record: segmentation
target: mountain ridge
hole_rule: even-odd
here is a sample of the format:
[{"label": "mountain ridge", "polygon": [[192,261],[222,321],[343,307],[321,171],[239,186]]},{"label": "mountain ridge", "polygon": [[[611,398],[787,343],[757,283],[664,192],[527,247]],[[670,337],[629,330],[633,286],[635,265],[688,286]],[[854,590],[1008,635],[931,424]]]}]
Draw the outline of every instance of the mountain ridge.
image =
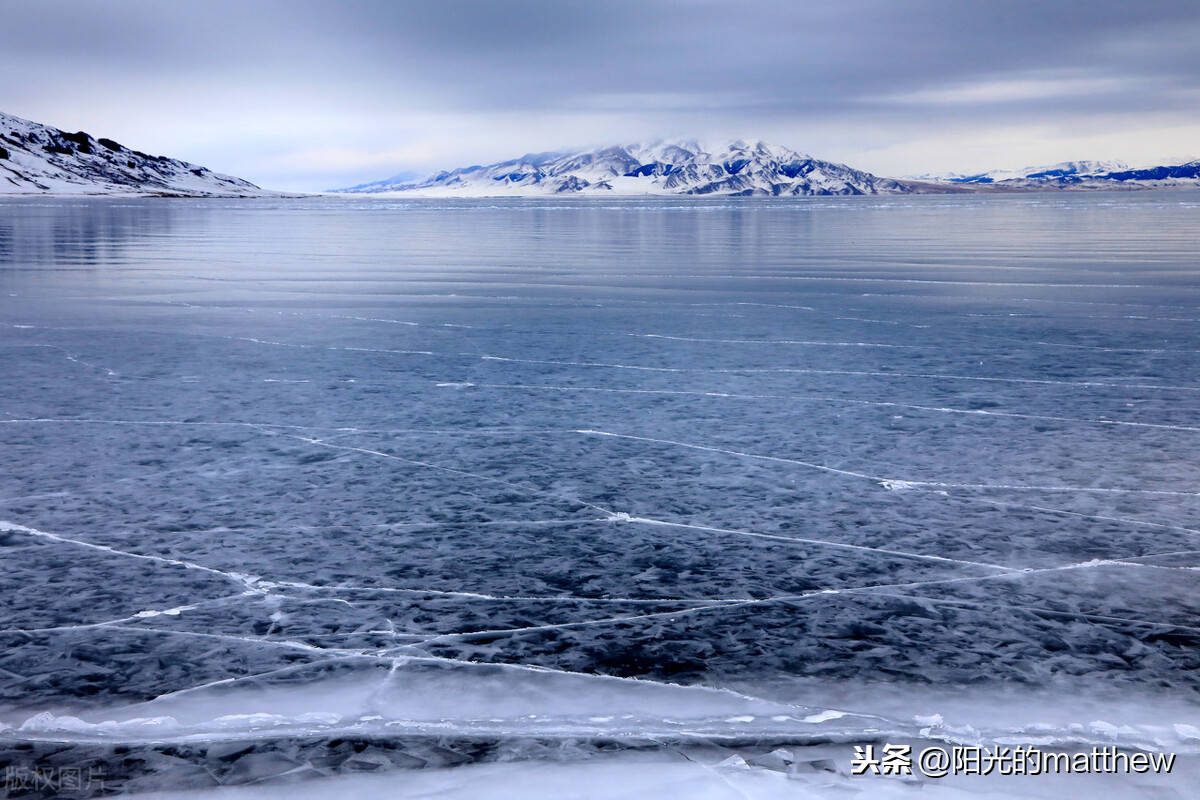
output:
[{"label": "mountain ridge", "polygon": [[975,173],[950,173],[890,178],[760,141],[735,140],[706,149],[695,140],[675,140],[643,144],[610,145],[589,150],[533,153],[484,165],[476,164],[438,172],[421,179],[399,176],[329,191],[346,194],[407,194],[436,197],[705,195],[718,196],[781,196],[1014,192],[1029,191],[1179,188],[1200,188],[1200,161],[1136,168],[1119,161],[1080,160],[1015,170],[1001,169]]},{"label": "mountain ridge", "polygon": [[[409,173],[327,192],[337,194],[404,194],[451,197],[602,196],[783,196],[978,193],[1033,191],[1178,188],[1200,188],[1200,160],[1133,168],[1120,161],[1076,160],[1044,166],[965,173],[929,174],[896,178],[886,177],[759,140],[734,140],[706,146],[693,138],[598,147],[588,150],[530,152],[516,158],[441,171],[417,180]],[[277,196],[248,181],[178,159],[151,155],[81,131],[74,133],[0,112],[0,196],[52,194],[218,197]]]},{"label": "mountain ridge", "polygon": [[199,165],[165,156],[155,156],[127,147],[107,138],[96,138],[83,131],[74,133],[0,112],[0,195],[78,194],[83,195],[143,195],[213,197],[259,196],[273,194],[244,179],[215,172]]},{"label": "mountain ridge", "polygon": [[951,173],[919,176],[914,179],[1009,190],[1065,189],[1168,188],[1200,188],[1200,159],[1170,165],[1157,165],[1133,168],[1121,161],[1097,161],[1085,160],[1061,162],[1050,165],[1027,167],[1020,169],[999,169],[976,173]]},{"label": "mountain ridge", "polygon": [[364,194],[391,192],[441,196],[528,196],[572,194],[599,195],[667,195],[786,196],[892,194],[920,191],[954,191],[953,187],[919,185],[913,181],[888,178],[761,141],[736,140],[707,149],[694,140],[675,140],[641,144],[611,145],[590,150],[529,153],[513,159],[440,171],[418,181],[388,179],[330,191],[341,193]]}]

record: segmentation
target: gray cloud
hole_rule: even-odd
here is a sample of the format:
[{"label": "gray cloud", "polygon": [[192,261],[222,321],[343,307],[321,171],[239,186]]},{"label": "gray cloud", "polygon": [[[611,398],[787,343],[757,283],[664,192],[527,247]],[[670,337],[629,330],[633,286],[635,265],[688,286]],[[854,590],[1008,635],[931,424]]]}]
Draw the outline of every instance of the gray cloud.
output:
[{"label": "gray cloud", "polygon": [[[891,172],[1009,165],[1026,157],[1153,157],[1152,147],[1188,152],[1200,125],[1195,109],[1200,96],[1200,6],[1193,2],[1088,2],[961,0],[782,2],[520,0],[416,2],[290,0],[179,2],[132,0],[116,3],[11,0],[0,4],[0,74],[4,75],[4,110],[65,127],[92,129],[273,185],[312,188],[510,154],[511,148],[532,150],[654,135],[763,135],[812,152]],[[1010,142],[992,163],[948,163],[976,159],[974,142]],[[946,163],[916,163],[923,152],[936,152]]]}]

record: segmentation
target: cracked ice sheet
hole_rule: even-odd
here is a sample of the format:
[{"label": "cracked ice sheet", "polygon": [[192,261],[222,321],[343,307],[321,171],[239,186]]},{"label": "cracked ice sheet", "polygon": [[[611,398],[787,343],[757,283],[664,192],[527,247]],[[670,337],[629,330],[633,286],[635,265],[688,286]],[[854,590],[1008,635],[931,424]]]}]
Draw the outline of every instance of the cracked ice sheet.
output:
[{"label": "cracked ice sheet", "polygon": [[[482,385],[438,389],[468,403],[491,397],[493,404],[519,402],[529,415],[577,423],[579,428],[634,433],[760,454],[804,459],[887,477],[973,483],[1084,486],[1195,491],[1184,475],[1200,430],[1177,431],[1106,425],[1094,422],[1052,421],[868,407],[853,404],[793,402],[782,400],[746,401],[720,396],[627,393],[623,388],[605,388],[592,381],[575,385],[530,384],[535,388]],[[1086,466],[1102,460],[1109,466],[1100,477]],[[987,450],[987,461],[971,457],[980,449]],[[727,462],[725,472],[736,475],[740,468]],[[653,448],[642,447],[642,457],[654,458]],[[678,454],[659,449],[659,454],[672,459]]]},{"label": "cracked ice sheet", "polygon": [[0,626],[7,630],[95,624],[159,609],[173,609],[199,601],[209,601],[241,591],[245,588],[215,575],[191,570],[181,566],[128,558],[98,551],[81,551],[75,546],[34,537],[17,530],[7,529],[0,524],[0,555],[4,561],[4,569],[0,577],[0,589],[5,595],[5,613]]},{"label": "cracked ice sheet", "polygon": [[[573,524],[568,521],[551,525],[437,525],[379,529],[324,526],[305,531],[259,528],[235,556],[229,548],[247,537],[244,531],[205,532],[191,549],[204,564],[257,571],[273,565],[268,579],[331,586],[385,587],[474,592],[503,596],[694,599],[751,598],[865,584],[985,574],[990,570],[977,567],[792,541],[700,532],[631,523],[593,522]],[[279,547],[295,548],[294,560],[286,565],[274,565]]]},{"label": "cracked ice sheet", "polygon": [[[1021,639],[1022,625],[1009,630],[1010,646],[1016,651],[1034,648],[1069,657],[1111,664],[1116,671],[1135,671],[1148,660],[1175,659],[1188,671],[1200,667],[1200,627],[1196,624],[1200,611],[1200,598],[1195,591],[1198,571],[1192,567],[1149,566],[1097,560],[1058,572],[1039,572],[997,577],[986,585],[964,583],[920,586],[910,593],[919,603],[921,598],[951,606],[958,603],[1039,620],[1041,628],[1058,627],[1058,633]],[[1100,645],[1101,639],[1119,637],[1130,643],[1126,649]]]},{"label": "cracked ice sheet", "polygon": [[[793,800],[798,796],[815,800],[836,800],[865,791],[878,800],[907,800],[918,787],[892,778],[851,778],[817,769],[796,775],[746,763],[754,755],[732,751],[684,752],[668,754],[625,753],[589,760],[531,766],[519,763],[482,764],[412,773],[399,780],[393,775],[358,775],[314,780],[285,787],[261,786],[130,795],[141,800],[313,800],[334,796],[351,796],[398,800],[433,797],[455,800],[505,800],[512,797],[564,800],[620,800],[651,797],[686,797],[690,800]],[[1149,789],[1170,800],[1183,800],[1187,795],[1172,787],[1200,773],[1193,760],[1177,766],[1183,781],[1162,777],[1135,780],[1125,776],[960,777],[919,783],[920,796],[932,800],[967,800],[974,797],[995,800],[1055,800],[1076,791],[1117,800],[1141,800]],[[845,748],[795,748],[796,758],[820,763],[836,757],[848,767]]]},{"label": "cracked ice sheet", "polygon": [[[1200,533],[1184,524],[1196,502],[1188,497],[1161,497],[1151,504],[1129,502],[1129,498],[1093,493],[961,489],[951,493],[929,490],[887,491],[877,480],[832,475],[807,467],[754,456],[760,453],[807,454],[815,449],[831,463],[845,464],[845,454],[830,452],[827,428],[792,430],[777,438],[806,445],[755,442],[761,450],[722,452],[732,433],[724,426],[715,442],[699,435],[695,425],[685,434],[702,448],[582,434],[541,433],[492,439],[484,455],[470,440],[449,437],[356,435],[341,440],[403,455],[421,451],[436,460],[491,475],[515,475],[531,486],[570,494],[637,516],[1015,566],[1046,566],[1091,558],[1160,553],[1200,546]],[[736,534],[712,535],[730,542]]]},{"label": "cracked ice sheet", "polygon": [[[1136,692],[1147,684],[1186,693],[1195,669],[1195,629],[1177,629],[1168,622],[1141,624],[1103,614],[1111,607],[1091,596],[1075,597],[1069,589],[1049,598],[1051,612],[1041,605],[1012,609],[1004,592],[986,593],[996,581],[941,585],[939,595],[930,596],[934,586],[814,597],[795,601],[723,608],[592,629],[572,627],[512,634],[489,641],[465,639],[430,643],[429,653],[479,660],[521,659],[526,662],[602,671],[646,665],[678,681],[694,671],[724,676],[728,680],[764,680],[771,675],[854,682],[865,679],[890,679],[906,684],[956,685],[990,683],[1038,686],[1055,685],[1077,693],[1082,686]],[[960,586],[979,587],[974,594]],[[1071,609],[1054,613],[1053,606]]]},{"label": "cracked ice sheet", "polygon": [[[52,502],[16,499],[7,506],[6,514],[51,531],[96,523],[86,531],[89,540],[112,544],[132,538],[149,548],[178,548],[180,554],[212,549],[224,529],[272,528],[280,534],[259,544],[285,552],[291,529],[310,532],[313,526],[371,530],[393,523],[596,518],[573,498],[524,493],[502,482],[466,481],[453,473],[411,463],[322,448],[274,432],[245,426],[167,425],[144,427],[103,423],[0,426],[0,441],[11,443],[14,457],[39,459],[53,446],[60,469],[45,476],[43,491],[66,493]],[[3,494],[19,498],[21,481],[14,475],[0,477]],[[192,500],[181,507],[177,494],[185,491]]]},{"label": "cracked ice sheet", "polygon": [[[361,590],[277,586],[272,594],[94,629],[22,634],[5,648],[0,681],[26,712],[86,713],[212,681],[273,672],[302,695],[311,673],[288,667],[371,651],[478,658],[726,686],[747,678],[808,680],[813,701],[870,676],[943,687],[1006,683],[1078,693],[1096,683],[1117,691],[1156,685],[1188,712],[1195,681],[1188,633],[1099,618],[1088,610],[1159,623],[1195,614],[1178,571],[1124,585],[1131,566],[984,579],[995,571],[880,552],[1039,568],[1134,555],[1162,566],[1195,565],[1195,550],[1196,504],[1181,497],[956,488],[945,495],[722,454],[571,435],[563,429],[606,430],[807,461],[897,480],[1188,489],[1194,433],[1095,425],[1099,417],[1194,427],[1196,357],[1188,325],[1161,317],[1195,317],[1194,214],[1155,207],[1171,224],[1128,223],[1143,196],[1112,211],[980,207],[929,237],[921,253],[903,236],[933,205],[865,211],[853,200],[823,204],[816,219],[775,204],[749,241],[742,214],[705,214],[716,247],[693,247],[691,214],[573,208],[555,210],[558,236],[539,235],[526,208],[398,213],[367,204],[309,232],[276,207],[196,205],[62,206],[62,231],[113,230],[104,248],[35,247],[18,235],[0,309],[16,327],[0,330],[6,341],[50,347],[5,348],[1,407],[9,417],[199,422],[180,429],[51,423],[0,428],[11,469],[0,471],[4,518],[60,535],[237,571],[242,558],[265,576],[342,585],[412,586],[479,593],[616,593],[713,599],[887,580],[980,578],[748,605],[656,606],[408,595],[404,602]],[[395,457],[325,448],[248,428],[204,425],[231,421],[305,425],[299,433]],[[839,402],[836,398],[1072,417],[1061,421],[975,416]],[[438,382],[571,385],[583,389],[650,389],[663,394],[445,389]],[[561,504],[562,494],[634,516],[702,527],[592,522],[598,510]],[[681,399],[671,391],[828,396],[819,401]],[[116,577],[99,567],[114,557],[79,549],[75,585]],[[557,563],[575,558],[614,568],[589,587]],[[999,216],[1023,235],[989,242],[969,220]],[[529,363],[548,360],[650,365],[696,374]],[[280,258],[260,259],[246,245],[277,229]],[[748,340],[875,342],[900,348],[744,343]],[[128,559],[131,575],[173,575],[180,569]],[[860,549],[755,538],[752,533],[798,536]],[[1038,711],[1042,698],[1019,693],[1008,705]],[[70,545],[22,545],[18,560]],[[1041,318],[963,317],[1037,309]],[[407,438],[393,431],[417,428],[454,432]],[[1117,323],[1078,313],[1146,315]],[[89,269],[87,280],[36,265]],[[692,565],[694,581],[671,580],[677,565]],[[621,268],[611,264],[614,231],[623,244]],[[158,610],[181,607],[163,584]],[[1083,218],[1092,236],[1062,239]],[[816,307],[826,315],[741,302]],[[143,239],[137,231],[206,233]],[[116,225],[79,225],[93,211]],[[113,620],[138,608],[114,599]],[[35,591],[70,594],[43,581]],[[380,260],[380,232],[393,250]]]},{"label": "cracked ice sheet", "polygon": [[[171,551],[181,564],[205,565],[204,578],[257,592],[212,606],[200,605],[171,614],[120,621],[120,626],[84,630],[73,626],[7,634],[15,647],[2,665],[21,676],[45,661],[53,678],[48,686],[13,683],[14,698],[50,700],[75,669],[87,678],[91,704],[113,694],[147,697],[172,688],[172,681],[194,682],[244,673],[252,667],[321,655],[313,647],[342,650],[391,646],[506,663],[532,663],[619,675],[647,675],[702,682],[710,667],[742,672],[774,669],[775,663],[757,658],[756,632],[763,619],[745,607],[778,594],[803,596],[820,605],[830,587],[897,586],[899,573],[916,582],[995,572],[879,554],[874,577],[863,559],[874,551],[844,551],[783,541],[738,537],[731,543],[702,539],[664,544],[661,532],[631,522],[582,525],[402,528],[388,534],[320,529],[281,532],[279,545],[265,529],[240,545],[219,531],[198,531],[207,548],[175,546]],[[81,580],[89,582],[96,568],[125,557],[141,565],[154,551],[123,550],[124,556],[67,542],[54,542],[64,558],[76,559]],[[257,582],[244,571],[275,563],[278,545],[310,552],[310,557]],[[91,663],[120,664],[139,651],[175,666],[166,671],[93,668]],[[773,613],[771,639],[793,636],[797,618]],[[248,655],[214,661],[179,655],[213,649]],[[561,569],[564,562],[597,564],[592,573]],[[470,587],[462,584],[463,567],[479,573]],[[348,589],[335,580],[349,574],[361,587]],[[465,589],[490,590],[492,596],[455,595]],[[303,577],[334,588],[286,583]],[[521,560],[494,558],[495,552],[526,554]],[[725,640],[719,650],[691,638]],[[28,583],[36,591],[41,576],[34,574]],[[120,537],[117,547],[130,548],[129,537]],[[640,530],[645,537],[640,543],[629,532]],[[362,564],[384,570],[372,574]]]},{"label": "cracked ice sheet", "polygon": [[[712,367],[660,358],[622,362],[608,349],[595,354],[578,352],[572,360],[512,357],[498,347],[484,360],[491,370],[470,370],[479,378],[487,377],[486,383],[598,386],[664,392],[718,392],[747,399],[780,397],[811,402],[840,403],[847,408],[857,401],[1014,412],[1061,416],[1068,407],[1071,415],[1083,418],[1137,419],[1187,426],[1195,421],[1180,401],[1200,392],[1196,384],[1172,385],[1150,381],[1145,376],[1054,378],[1023,377],[1020,373],[1007,374],[968,363],[960,372],[935,371],[909,372],[884,363],[874,370],[818,369],[804,364],[753,366],[755,360],[747,359],[743,366]],[[466,372],[467,364],[457,366]]]},{"label": "cracked ice sheet", "polygon": [[710,733],[772,735],[794,732],[813,734],[870,722],[868,718],[831,715],[835,721],[805,722],[820,710],[769,701],[725,691],[511,666],[457,663],[419,657],[413,660],[359,658],[327,663],[162,696],[149,702],[88,712],[73,718],[48,713],[28,719],[20,729],[32,735],[128,739],[149,733],[178,739],[198,735],[239,736],[249,730],[274,729],[279,733],[370,732],[512,735],[654,737]]},{"label": "cracked ice sheet", "polygon": [[947,742],[999,743],[1012,736],[1036,736],[1043,745],[1078,745],[1115,742],[1127,747],[1175,747],[1179,753],[1197,753],[1200,742],[1186,724],[1172,722],[1181,716],[1158,701],[1154,706],[1157,716],[1110,697],[1088,709],[1080,702],[1048,700],[1034,725],[990,703],[974,708],[926,697],[941,713],[881,715],[854,709],[863,701],[848,699],[846,708],[827,708],[738,692],[507,665],[488,665],[423,658],[388,660],[348,657],[278,670],[240,680],[215,683],[137,703],[72,714],[45,712],[20,722],[19,732],[32,740],[135,744],[179,743],[318,736],[373,737],[474,737],[491,740],[522,737],[577,738],[669,746],[689,742],[849,742],[868,735],[898,739],[933,734]]},{"label": "cracked ice sheet", "polygon": [[[170,538],[159,539],[136,528],[112,536],[102,535],[100,540],[128,546],[131,538],[199,559],[221,569],[255,564],[254,550],[263,548],[262,565],[278,562],[276,552],[295,552],[297,544],[306,543],[300,552],[313,547],[311,560],[298,562],[298,569],[290,574],[312,577],[312,571],[331,567],[334,571],[329,579],[317,577],[324,583],[340,577],[363,578],[358,558],[339,569],[338,548],[351,553],[385,544],[403,555],[410,546],[422,571],[411,576],[434,580],[434,584],[451,590],[464,588],[459,580],[461,563],[493,553],[526,552],[530,557],[519,562],[507,559],[480,565],[478,572],[494,582],[489,588],[500,593],[521,590],[536,573],[536,551],[545,548],[552,569],[574,580],[576,576],[557,569],[562,560],[584,559],[589,548],[598,563],[605,563],[604,580],[618,576],[610,569],[612,558],[638,554],[637,547],[629,548],[631,530],[639,530],[654,557],[649,565],[671,558],[661,530],[648,530],[638,523],[587,523],[577,526],[528,526],[472,529],[469,524],[448,531],[418,527],[382,528],[389,535],[381,540],[379,527],[359,531],[308,525],[298,529],[280,528],[273,538],[271,529],[263,528],[247,539],[246,529],[228,530],[201,528],[191,531],[169,530]],[[892,651],[876,647],[864,663],[843,655],[832,664],[821,654],[837,650],[838,634],[818,631],[809,645],[795,643],[794,615],[718,609],[710,614],[683,615],[681,625],[663,619],[646,628],[640,621],[607,629],[570,628],[524,633],[500,637],[492,645],[482,646],[478,641],[438,642],[434,652],[491,660],[520,661],[635,674],[646,670],[683,680],[703,669],[744,670],[749,663],[768,672],[782,666],[802,674],[849,677]],[[701,537],[692,536],[680,542],[682,557],[693,562],[706,544],[715,545],[714,556],[720,557],[706,568],[693,570],[717,590],[742,587],[746,574],[761,579],[765,565],[786,565],[791,574],[802,564],[812,570],[808,585],[794,580],[763,588],[774,592],[829,585],[828,581],[844,575],[842,585],[856,585],[845,578],[870,578],[863,569],[871,557],[887,568],[889,581],[897,568],[925,569],[929,566],[919,559],[898,559],[903,567],[894,565],[895,558],[859,551],[853,560],[846,560],[841,552],[810,543],[798,544],[745,538],[735,532],[714,538],[707,532]],[[395,608],[382,608],[352,597],[364,611],[344,611],[335,599],[328,612],[320,612],[315,605],[308,605],[306,614],[286,608],[263,609],[260,604],[236,606],[233,611],[218,614],[202,609],[153,623],[157,627],[188,630],[216,630],[243,637],[264,635],[272,626],[265,620],[278,610],[287,615],[275,633],[295,634],[296,639],[326,646],[378,646],[382,634],[370,632],[386,629],[380,624],[400,616]],[[478,606],[455,609],[445,602],[429,618],[415,617],[413,623],[437,621],[437,632],[525,627],[527,623],[599,619],[621,613],[624,609],[606,609],[602,615],[592,608],[572,608],[572,614],[546,614],[537,620],[527,607],[516,612],[519,616],[506,619],[479,610]],[[753,658],[754,648],[764,646],[760,630],[765,625],[780,635],[782,660]],[[681,574],[679,569],[652,569],[641,574],[648,587],[663,588],[663,580]],[[731,641],[744,640],[747,650],[723,645],[720,653],[693,650],[698,641]],[[920,680],[922,665],[915,661],[910,667],[898,662],[892,670]],[[366,563],[397,568],[397,560],[383,552]],[[447,571],[444,580],[427,570],[440,559],[443,552]],[[129,690],[139,692],[152,691],[162,683],[129,682]],[[620,545],[606,552],[601,544],[610,531]],[[731,558],[745,546],[745,569],[739,569]],[[546,584],[540,588],[560,593],[564,590],[589,588]],[[939,577],[943,571],[909,573],[908,578]],[[511,583],[504,584],[505,568],[520,567]],[[895,604],[881,606],[885,619],[895,614]],[[1010,673],[1020,678],[1027,665],[1017,663]],[[947,676],[967,675],[957,663]],[[379,585],[397,585],[366,575],[367,581]],[[332,469],[331,462],[321,460],[314,465],[322,470]],[[362,631],[360,639],[341,640],[340,636]],[[319,628],[306,627],[305,618],[322,623]],[[987,657],[988,650],[969,649],[965,651]],[[849,631],[850,639],[862,639],[862,631]],[[915,646],[903,640],[901,653]],[[533,485],[531,489],[551,490],[557,487]],[[1162,668],[1171,662],[1144,662]],[[945,553],[945,549],[935,547],[924,552]],[[167,448],[177,447],[175,439],[167,439]],[[895,550],[894,540],[879,543]],[[1007,666],[992,677],[1010,674]],[[165,646],[173,653],[178,643],[172,642]],[[338,618],[346,619],[331,627],[329,623]],[[582,544],[587,546],[582,552],[572,551]],[[692,482],[676,479],[677,484],[686,485]],[[863,630],[871,630],[869,618]],[[272,576],[287,579],[288,573]],[[188,538],[196,544],[183,545]],[[953,642],[940,643],[956,648]],[[424,555],[421,547],[431,547]],[[1030,653],[1025,660],[1037,659]]]}]

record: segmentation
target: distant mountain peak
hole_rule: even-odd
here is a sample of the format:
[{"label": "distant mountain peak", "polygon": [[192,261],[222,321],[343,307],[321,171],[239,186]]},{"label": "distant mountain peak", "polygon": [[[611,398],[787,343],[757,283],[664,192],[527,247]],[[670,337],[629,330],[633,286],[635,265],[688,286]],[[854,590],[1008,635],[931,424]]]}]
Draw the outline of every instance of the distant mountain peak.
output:
[{"label": "distant mountain peak", "polygon": [[1054,190],[1188,188],[1200,188],[1200,160],[1176,161],[1167,164],[1133,168],[1120,161],[1078,160],[1016,170],[994,170],[978,173],[953,173],[915,178],[919,180],[937,181],[967,187],[977,187],[984,190]]},{"label": "distant mountain peak", "polygon": [[824,161],[766,141],[738,139],[708,145],[687,138],[640,143],[608,145],[587,150],[533,153],[500,162],[441,171],[419,181],[381,181],[333,191],[360,193],[403,192],[426,195],[459,196],[533,196],[563,194],[604,195],[725,195],[748,196],[848,195],[913,192],[909,183],[885,178],[838,163]]},{"label": "distant mountain peak", "polygon": [[1030,166],[1018,169],[997,169],[975,173],[952,173],[924,176],[921,179],[967,184],[991,184],[1009,181],[1092,177],[1129,168],[1124,162],[1113,160],[1077,160],[1038,166]]}]

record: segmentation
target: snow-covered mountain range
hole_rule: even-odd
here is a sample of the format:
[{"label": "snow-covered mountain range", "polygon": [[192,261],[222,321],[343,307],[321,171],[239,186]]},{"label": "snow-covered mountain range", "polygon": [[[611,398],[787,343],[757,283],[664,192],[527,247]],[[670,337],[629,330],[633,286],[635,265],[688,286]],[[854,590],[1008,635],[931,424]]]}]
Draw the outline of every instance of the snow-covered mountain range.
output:
[{"label": "snow-covered mountain range", "polygon": [[[761,141],[738,140],[707,147],[693,139],[645,144],[617,145],[581,151],[532,153],[502,162],[457,168],[417,180],[402,176],[330,191],[359,194],[406,193],[425,196],[662,195],[728,196],[785,196],[1167,188],[1200,188],[1200,159],[1178,164],[1132,168],[1119,161],[1073,161],[1024,169],[887,178]],[[272,194],[247,181],[177,159],[150,155],[84,132],[71,133],[0,112],[0,194],[166,195],[171,196],[260,196]]]},{"label": "snow-covered mountain range", "polygon": [[471,166],[440,172],[419,181],[389,179],[332,191],[358,193],[407,192],[429,196],[518,196],[568,194],[601,195],[702,195],[769,196],[890,194],[920,191],[954,191],[952,187],[884,178],[841,164],[825,161],[776,145],[738,140],[707,149],[694,140],[612,146],[578,152],[535,153],[484,166]]},{"label": "snow-covered mountain range", "polygon": [[1119,161],[1098,161],[1083,160],[1064,162],[1046,166],[1032,166],[1021,169],[998,169],[977,173],[954,173],[921,175],[918,179],[968,184],[991,184],[1013,180],[1034,180],[1058,178],[1093,176],[1127,168],[1127,165]]},{"label": "snow-covered mountain range", "polygon": [[155,156],[131,149],[107,138],[95,138],[84,132],[71,133],[0,112],[0,194],[172,195],[187,196],[260,196],[267,193],[248,181],[214,172],[204,167],[164,156]]},{"label": "snow-covered mountain range", "polygon": [[918,180],[948,183],[982,188],[987,187],[1003,190],[1104,189],[1180,188],[1200,188],[1200,160],[1173,165],[1161,165],[1133,168],[1120,161],[1093,161],[1083,160],[1012,170],[1002,169],[970,174],[919,175]]}]

